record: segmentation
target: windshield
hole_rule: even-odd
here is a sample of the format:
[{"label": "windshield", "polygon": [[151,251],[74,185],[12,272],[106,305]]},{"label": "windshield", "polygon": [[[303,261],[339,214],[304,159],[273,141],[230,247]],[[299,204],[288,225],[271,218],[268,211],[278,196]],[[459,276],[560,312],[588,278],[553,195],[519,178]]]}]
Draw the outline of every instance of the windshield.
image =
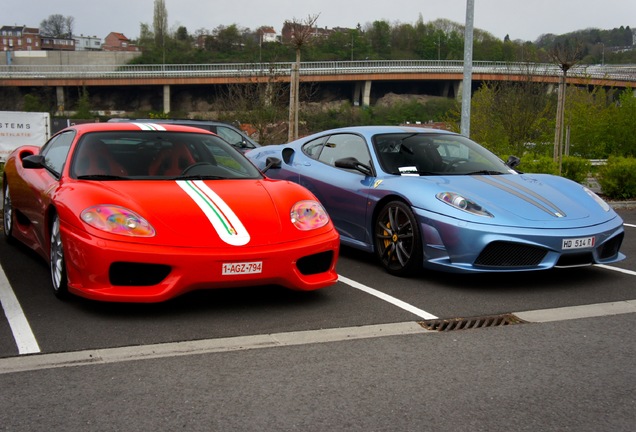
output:
[{"label": "windshield", "polygon": [[482,146],[460,135],[425,133],[396,133],[378,135],[374,137],[374,147],[379,159],[382,168],[386,173],[400,175],[459,175],[482,174],[508,174],[513,172],[503,161]]},{"label": "windshield", "polygon": [[71,162],[71,176],[79,179],[92,180],[127,179],[172,179],[191,178],[214,179],[255,179],[262,178],[261,174],[241,153],[225,141],[214,135],[198,133],[156,131],[109,131],[90,133],[81,138],[74,150]]}]

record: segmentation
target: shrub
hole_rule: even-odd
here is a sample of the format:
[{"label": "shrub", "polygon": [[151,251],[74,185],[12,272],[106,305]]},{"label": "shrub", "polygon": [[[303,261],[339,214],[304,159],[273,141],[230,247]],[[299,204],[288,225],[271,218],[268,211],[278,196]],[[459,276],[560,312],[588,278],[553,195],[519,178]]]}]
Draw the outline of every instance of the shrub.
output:
[{"label": "shrub", "polygon": [[627,157],[611,156],[608,160],[606,165],[600,168],[598,180],[603,194],[608,197],[614,199],[630,199],[636,197],[636,159],[632,157]]},{"label": "shrub", "polygon": [[[558,163],[552,157],[544,155],[537,156],[537,155],[528,154],[523,156],[518,167],[519,171],[530,173],[542,173],[555,175],[559,175],[559,168]],[[564,156],[562,162],[561,170],[562,176],[579,183],[585,182],[591,170],[591,162],[583,158],[572,156]]]},{"label": "shrub", "polygon": [[591,170],[591,162],[587,159],[579,157],[571,156],[564,156],[562,162],[562,176],[572,180],[579,183],[584,183],[586,180]]},{"label": "shrub", "polygon": [[521,162],[517,168],[520,172],[535,173],[544,173],[549,174],[558,175],[558,164],[554,161],[552,157],[547,156],[543,155],[538,156],[538,155],[527,154],[521,158]]}]

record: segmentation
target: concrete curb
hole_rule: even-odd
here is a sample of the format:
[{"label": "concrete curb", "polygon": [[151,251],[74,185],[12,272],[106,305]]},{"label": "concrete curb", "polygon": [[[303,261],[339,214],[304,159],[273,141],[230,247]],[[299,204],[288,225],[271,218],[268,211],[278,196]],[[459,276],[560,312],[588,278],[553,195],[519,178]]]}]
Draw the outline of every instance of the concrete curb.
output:
[{"label": "concrete curb", "polygon": [[614,209],[632,209],[636,208],[636,201],[623,201],[609,202],[605,201]]}]

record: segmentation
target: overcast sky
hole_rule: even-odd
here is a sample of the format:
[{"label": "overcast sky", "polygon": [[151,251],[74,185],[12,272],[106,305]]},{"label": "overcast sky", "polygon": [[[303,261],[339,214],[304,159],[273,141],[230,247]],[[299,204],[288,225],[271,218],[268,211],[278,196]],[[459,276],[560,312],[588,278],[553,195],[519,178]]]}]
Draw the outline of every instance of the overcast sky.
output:
[{"label": "overcast sky", "polygon": [[[190,34],[202,28],[211,30],[221,25],[228,26],[234,24],[254,30],[263,25],[272,26],[279,34],[285,20],[304,21],[307,17],[318,15],[317,25],[321,27],[346,27],[351,28],[384,19],[390,23],[416,23],[421,14],[424,23],[442,18],[464,24],[466,16],[466,0],[393,0],[373,2],[366,0],[331,0],[309,1],[287,0],[238,0],[222,1],[200,0],[165,0],[170,30],[184,25]],[[501,39],[508,35],[513,39],[535,41],[540,35],[548,33],[561,34],[588,28],[609,29],[622,26],[636,27],[636,0],[474,0],[474,27],[484,30]],[[22,25],[36,27],[52,14],[74,17],[74,33],[104,38],[112,31],[122,33],[132,40],[139,36],[140,22],[152,26],[154,0],[111,0],[107,1],[71,0],[9,0],[0,9],[0,25]]]}]

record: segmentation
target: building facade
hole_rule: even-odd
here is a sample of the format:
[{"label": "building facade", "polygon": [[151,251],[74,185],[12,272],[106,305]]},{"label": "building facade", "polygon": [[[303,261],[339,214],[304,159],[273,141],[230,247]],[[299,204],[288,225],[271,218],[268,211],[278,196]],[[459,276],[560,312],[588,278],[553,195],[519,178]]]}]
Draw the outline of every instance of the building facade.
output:
[{"label": "building facade", "polygon": [[103,51],[139,51],[139,48],[130,41],[124,34],[116,32],[110,32],[106,37],[102,46]]},{"label": "building facade", "polygon": [[0,42],[3,51],[22,51],[41,50],[41,40],[39,30],[40,29],[23,26],[2,26],[0,29]]},{"label": "building facade", "polygon": [[75,41],[75,50],[80,51],[98,51],[102,49],[102,40],[96,36],[87,36],[82,35],[78,36],[72,36]]}]

